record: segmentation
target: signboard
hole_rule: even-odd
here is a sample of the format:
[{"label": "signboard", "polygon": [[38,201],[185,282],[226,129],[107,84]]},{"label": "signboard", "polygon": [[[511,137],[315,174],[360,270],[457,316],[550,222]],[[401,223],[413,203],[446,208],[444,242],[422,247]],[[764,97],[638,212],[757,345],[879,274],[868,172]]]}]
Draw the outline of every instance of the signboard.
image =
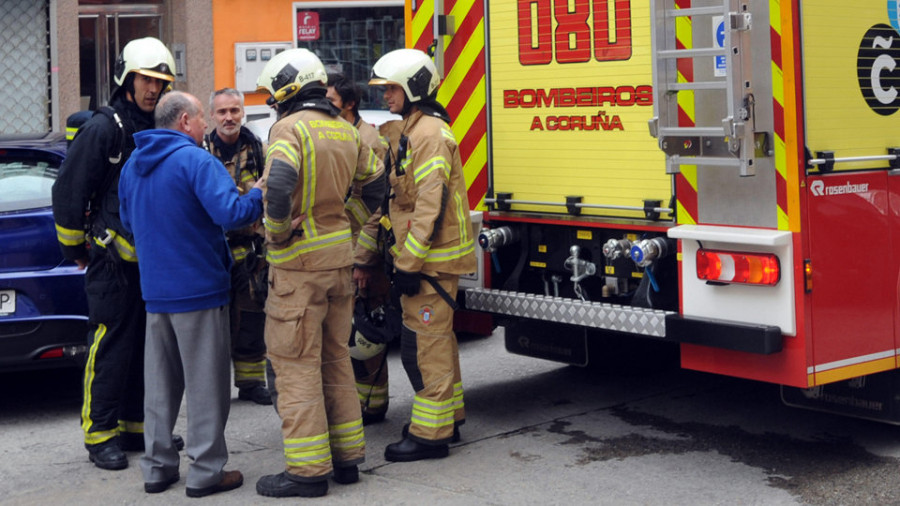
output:
[{"label": "signboard", "polygon": [[[716,16],[712,18],[713,36],[717,48],[724,48],[725,40],[725,31],[724,16]],[[727,75],[726,66],[726,58],[723,54],[722,56],[715,56],[714,71],[715,77],[724,77]]]},{"label": "signboard", "polygon": [[319,16],[317,12],[313,11],[296,11],[296,23],[297,27],[296,34],[296,39],[299,41],[309,41],[318,40],[320,36]]},{"label": "signboard", "polygon": [[[495,192],[511,192],[515,200],[566,202],[566,196],[583,196],[583,203],[616,206],[642,206],[644,198],[668,202],[671,197],[670,177],[665,172],[664,154],[649,133],[648,122],[653,115],[652,70],[650,47],[650,4],[624,0],[594,0],[575,3],[574,12],[559,8],[550,0],[522,0],[517,3],[489,2],[490,119],[492,136],[491,185]],[[634,212],[584,209],[583,214],[634,216]],[[521,205],[522,210],[557,212],[562,208]]]}]

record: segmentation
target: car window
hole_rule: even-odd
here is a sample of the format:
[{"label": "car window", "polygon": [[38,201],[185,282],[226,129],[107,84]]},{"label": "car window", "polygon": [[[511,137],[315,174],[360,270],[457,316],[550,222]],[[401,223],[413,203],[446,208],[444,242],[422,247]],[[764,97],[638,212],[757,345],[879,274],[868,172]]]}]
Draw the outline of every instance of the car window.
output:
[{"label": "car window", "polygon": [[51,194],[52,186],[57,177],[59,168],[57,164],[42,160],[26,159],[2,158],[0,162],[0,212],[34,209],[51,206]]}]

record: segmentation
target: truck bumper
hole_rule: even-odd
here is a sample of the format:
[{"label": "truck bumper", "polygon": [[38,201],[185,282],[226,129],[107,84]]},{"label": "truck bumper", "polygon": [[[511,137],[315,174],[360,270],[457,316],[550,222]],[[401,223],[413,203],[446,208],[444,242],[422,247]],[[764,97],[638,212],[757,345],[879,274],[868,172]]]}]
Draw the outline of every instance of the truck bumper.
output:
[{"label": "truck bumper", "polygon": [[730,321],[722,321],[703,318],[697,318],[687,317],[675,314],[671,314],[666,317],[667,338],[679,342],[766,355],[782,351],[783,336],[779,327],[769,325],[749,324]]},{"label": "truck bumper", "polygon": [[773,354],[782,351],[783,336],[779,326],[751,324],[681,316],[675,312],[523,293],[481,288],[472,288],[465,291],[465,305],[467,309],[536,320],[545,322],[616,331],[650,337],[661,338],[667,341],[686,343],[758,354]]},{"label": "truck bumper", "polygon": [[610,330],[666,339],[665,317],[674,312],[610,304],[492,289],[472,288],[465,291],[465,304],[467,309],[558,323]]}]

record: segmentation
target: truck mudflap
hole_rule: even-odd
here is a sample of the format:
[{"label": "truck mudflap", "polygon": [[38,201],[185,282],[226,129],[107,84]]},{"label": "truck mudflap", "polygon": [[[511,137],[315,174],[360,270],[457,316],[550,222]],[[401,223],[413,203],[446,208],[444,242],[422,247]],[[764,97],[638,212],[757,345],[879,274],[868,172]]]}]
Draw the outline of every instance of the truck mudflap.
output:
[{"label": "truck mudflap", "polygon": [[900,369],[883,372],[805,389],[786,386],[781,386],[781,399],[788,406],[831,413],[900,425],[900,398],[897,394],[900,390]]},{"label": "truck mudflap", "polygon": [[676,314],[671,311],[667,311],[540,295],[483,288],[470,288],[465,291],[465,305],[467,309],[489,312],[550,322],[617,331],[659,338],[666,338],[666,316]]},{"label": "truck mudflap", "polygon": [[772,325],[753,324],[694,317],[687,317],[675,314],[668,314],[665,321],[667,338],[675,341],[712,347],[766,355],[782,351],[783,337],[780,327]]}]

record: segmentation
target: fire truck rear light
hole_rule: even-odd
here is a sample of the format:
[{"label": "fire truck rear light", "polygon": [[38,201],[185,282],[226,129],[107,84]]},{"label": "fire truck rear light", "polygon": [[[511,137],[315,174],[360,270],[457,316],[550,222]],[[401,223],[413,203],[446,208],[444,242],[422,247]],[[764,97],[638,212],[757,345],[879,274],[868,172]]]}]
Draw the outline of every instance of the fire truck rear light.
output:
[{"label": "fire truck rear light", "polygon": [[805,286],[805,292],[812,292],[812,270],[811,263],[809,259],[805,259],[804,262]]},{"label": "fire truck rear light", "polygon": [[775,254],[735,252],[716,250],[699,249],[696,256],[697,275],[699,279],[721,283],[733,283],[772,286],[776,285],[780,278],[780,262]]}]

